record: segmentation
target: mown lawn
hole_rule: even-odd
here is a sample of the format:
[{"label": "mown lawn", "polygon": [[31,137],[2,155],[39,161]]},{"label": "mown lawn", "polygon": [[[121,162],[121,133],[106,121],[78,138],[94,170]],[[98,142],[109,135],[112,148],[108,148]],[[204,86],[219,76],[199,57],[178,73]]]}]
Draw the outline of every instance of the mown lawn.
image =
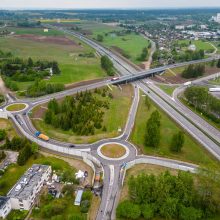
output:
[{"label": "mown lawn", "polygon": [[159,88],[161,89],[166,93],[171,96],[172,96],[173,92],[177,87],[178,86],[161,85],[163,84],[157,86],[161,87]]},{"label": "mown lawn", "polygon": [[24,104],[11,104],[13,105],[9,105],[6,109],[8,111],[18,111],[22,110],[27,106]]},{"label": "mown lawn", "polygon": [[[169,149],[173,134],[177,133],[181,128],[173,121],[162,111],[158,107],[152,103],[150,110],[148,110],[146,106],[144,101],[145,97],[141,96],[140,102],[136,118],[135,125],[131,137],[131,141],[139,147],[144,154],[166,157],[186,161],[205,166],[209,165],[210,166],[215,165],[213,166],[218,166],[219,164],[205,149],[196,142],[186,133],[185,136],[185,142],[181,153],[172,153]],[[161,115],[161,140],[158,148],[145,147],[145,139],[146,123],[150,116],[152,112],[157,109]]]},{"label": "mown lawn", "polygon": [[[95,135],[87,136],[78,136],[74,134],[71,130],[68,131],[64,131],[60,129],[55,129],[53,126],[45,124],[43,120],[39,120],[38,118],[33,118],[32,121],[36,129],[44,133],[50,137],[58,140],[73,143],[91,143],[104,138],[109,138],[117,136],[121,134],[118,130],[119,128],[123,129],[126,123],[128,115],[132,101],[133,89],[130,85],[122,86],[122,91],[117,87],[112,87],[112,90],[109,89],[108,92],[112,93],[114,98],[112,99],[108,97],[102,98],[99,94],[99,99],[104,99],[109,101],[109,109],[105,111],[105,114],[103,120],[103,126],[105,126],[108,131],[96,130]],[[39,106],[32,110],[32,117],[34,117],[37,111],[41,111]]]}]

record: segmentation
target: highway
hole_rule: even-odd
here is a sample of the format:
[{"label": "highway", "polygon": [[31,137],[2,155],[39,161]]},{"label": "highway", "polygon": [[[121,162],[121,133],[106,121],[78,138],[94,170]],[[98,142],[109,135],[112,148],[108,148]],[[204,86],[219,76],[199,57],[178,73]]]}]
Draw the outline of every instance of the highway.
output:
[{"label": "highway", "polygon": [[[152,84],[147,83],[146,80],[137,81],[132,83],[134,90],[134,97],[128,117],[127,122],[122,134],[118,137],[109,139],[101,140],[95,143],[91,144],[76,145],[75,149],[69,148],[69,143],[66,143],[55,140],[50,140],[49,143],[42,141],[34,136],[35,129],[30,120],[28,114],[34,106],[47,102],[52,98],[61,98],[65,96],[74,94],[78,92],[105,86],[108,84],[121,83],[121,79],[128,82],[148,76],[166,70],[164,69],[185,65],[186,63],[182,64],[178,64],[161,67],[147,71],[138,72],[137,70],[122,59],[107,49],[79,34],[71,31],[58,29],[76,37],[83,41],[95,49],[101,54],[109,56],[121,77],[120,77],[119,81],[114,82],[109,80],[75,88],[58,93],[34,99],[14,100],[10,100],[11,103],[19,103],[21,102],[29,104],[26,110],[19,113],[8,113],[10,117],[22,133],[25,136],[32,141],[53,152],[80,157],[84,159],[88,157],[97,167],[101,167],[104,171],[104,184],[101,203],[97,216],[97,220],[115,219],[115,209],[117,205],[118,198],[123,180],[121,173],[122,173],[122,164],[125,162],[129,164],[136,163],[135,161],[139,161],[184,170],[188,170],[194,173],[198,166],[178,161],[156,157],[149,157],[142,155],[138,155],[137,150],[133,144],[129,143],[128,139],[132,130],[134,123],[139,101],[139,88],[147,95],[162,109],[199,142],[218,159],[220,159],[220,151],[219,147],[216,143],[217,140],[215,136],[210,137],[205,134],[206,129],[203,125],[196,127],[194,122],[199,123],[192,113],[183,114],[184,110],[181,105],[177,104],[172,98],[168,98],[166,94]],[[120,160],[105,159],[98,155],[97,152],[98,147],[102,144],[115,142],[124,145],[129,149],[129,153],[127,157]],[[212,59],[217,59],[216,57],[200,61],[186,62],[188,63],[206,62]]]}]

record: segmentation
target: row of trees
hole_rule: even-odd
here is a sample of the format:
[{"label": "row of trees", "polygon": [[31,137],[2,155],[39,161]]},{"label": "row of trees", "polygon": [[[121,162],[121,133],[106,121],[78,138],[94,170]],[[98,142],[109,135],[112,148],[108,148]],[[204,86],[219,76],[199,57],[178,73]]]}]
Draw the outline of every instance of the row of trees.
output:
[{"label": "row of trees", "polygon": [[152,219],[156,217],[161,217],[167,219],[196,220],[201,219],[207,219],[213,216],[220,211],[219,202],[220,202],[219,191],[216,187],[217,182],[216,177],[212,179],[206,175],[202,174],[198,175],[196,183],[193,178],[192,174],[180,171],[177,176],[171,175],[168,171],[157,176],[152,174],[151,175],[143,174],[136,176],[138,177],[131,176],[128,182],[129,192],[129,199],[120,203],[116,210],[117,217],[120,217],[128,219],[138,219],[141,217],[144,219]]},{"label": "row of trees", "polygon": [[[146,128],[145,139],[145,146],[155,148],[159,146],[160,142],[161,135],[160,134],[161,121],[161,117],[158,111],[157,110],[153,112],[147,122]],[[185,139],[184,134],[181,130],[173,135],[170,145],[170,150],[177,153],[181,152],[181,150],[184,144]],[[151,104],[148,98],[146,98],[145,100],[145,104],[149,110],[150,107],[151,109]]]},{"label": "row of trees", "polygon": [[109,76],[113,76],[114,74],[114,70],[112,61],[108,58],[109,57],[105,55],[101,57],[101,67],[106,71]]},{"label": "row of trees", "polygon": [[195,110],[198,110],[208,117],[214,121],[218,123],[220,122],[219,118],[220,114],[220,100],[210,94],[209,95],[208,89],[203,87],[197,86],[191,86],[193,87],[189,87],[185,90],[184,95],[187,101],[197,109]]},{"label": "row of trees", "polygon": [[49,83],[43,80],[36,80],[34,84],[28,87],[27,91],[26,92],[26,96],[29,97],[35,97],[42,96],[44,95],[53,93],[63,91],[65,89],[64,84],[60,83]]},{"label": "row of trees", "polygon": [[185,78],[189,79],[190,78],[195,78],[201,76],[205,73],[205,66],[204,64],[194,65],[192,64],[188,66],[182,73],[182,77]]},{"label": "row of trees", "polygon": [[89,91],[84,92],[86,93],[81,93],[76,95],[76,97],[68,96],[59,104],[56,99],[51,100],[48,104],[48,109],[45,114],[44,119],[45,123],[50,124],[56,128],[60,128],[64,130],[71,130],[78,135],[92,135],[95,133],[95,129],[101,129],[103,120],[104,113],[104,109],[108,109],[110,104],[106,101],[100,100]]}]

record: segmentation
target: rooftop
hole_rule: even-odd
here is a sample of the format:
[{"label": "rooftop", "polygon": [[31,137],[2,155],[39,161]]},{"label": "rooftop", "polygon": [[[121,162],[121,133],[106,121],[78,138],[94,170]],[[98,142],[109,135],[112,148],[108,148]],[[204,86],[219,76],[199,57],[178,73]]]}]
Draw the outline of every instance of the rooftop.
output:
[{"label": "rooftop", "polygon": [[7,196],[9,197],[21,199],[27,199],[32,193],[35,186],[36,186],[43,175],[47,170],[50,167],[47,165],[43,165],[35,164],[30,168],[25,172],[25,173],[13,187],[8,193]]},{"label": "rooftop", "polygon": [[9,199],[8,197],[0,196],[0,209],[4,206]]}]

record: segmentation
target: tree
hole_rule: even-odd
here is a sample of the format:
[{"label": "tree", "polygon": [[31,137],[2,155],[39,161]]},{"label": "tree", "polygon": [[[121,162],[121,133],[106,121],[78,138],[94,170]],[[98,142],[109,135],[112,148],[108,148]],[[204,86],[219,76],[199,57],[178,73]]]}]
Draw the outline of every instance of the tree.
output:
[{"label": "tree", "polygon": [[33,67],[34,64],[32,58],[29,57],[28,60],[28,67],[31,67],[29,68]]},{"label": "tree", "polygon": [[158,111],[157,110],[153,112],[147,122],[145,138],[145,145],[150,147],[154,147],[154,148],[159,146],[160,140],[160,115]]},{"label": "tree", "polygon": [[181,152],[181,150],[184,144],[185,139],[184,137],[184,133],[181,131],[179,131],[179,132],[173,135],[170,148],[171,150],[171,151],[179,153],[177,152]]},{"label": "tree", "polygon": [[21,149],[19,153],[17,161],[18,165],[23,166],[32,154],[32,150],[30,145],[29,143],[25,145],[24,148]]},{"label": "tree", "polygon": [[6,131],[4,129],[0,129],[0,141],[4,140],[6,137]]},{"label": "tree", "polygon": [[111,60],[105,55],[101,57],[101,67],[106,71],[109,76],[113,76],[114,75],[113,64]]},{"label": "tree", "polygon": [[148,110],[150,110],[151,106],[151,102],[149,97],[147,95],[145,98],[145,104]]},{"label": "tree", "polygon": [[154,216],[154,210],[153,206],[148,204],[144,204],[142,207],[142,214],[144,217],[144,219],[148,220],[153,218]]},{"label": "tree", "polygon": [[197,209],[193,207],[181,207],[180,212],[180,219],[183,220],[198,220],[202,218],[202,211]]},{"label": "tree", "polygon": [[220,68],[220,59],[219,59],[216,66],[219,68]]},{"label": "tree", "polygon": [[97,36],[97,41],[102,42],[103,42],[104,38],[103,35],[99,34]]}]

